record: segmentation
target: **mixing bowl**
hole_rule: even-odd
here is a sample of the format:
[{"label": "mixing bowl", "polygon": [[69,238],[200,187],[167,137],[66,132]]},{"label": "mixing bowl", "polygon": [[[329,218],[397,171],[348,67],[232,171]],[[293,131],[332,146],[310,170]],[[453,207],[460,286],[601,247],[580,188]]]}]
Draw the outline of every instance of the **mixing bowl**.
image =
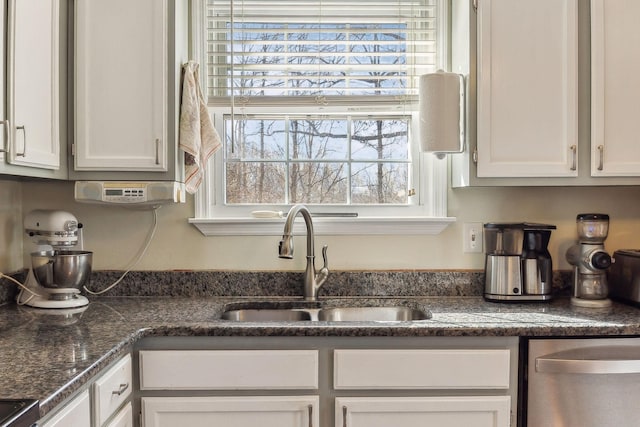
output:
[{"label": "mixing bowl", "polygon": [[32,265],[33,274],[40,285],[46,288],[74,288],[78,289],[87,282],[91,274],[92,258],[92,252],[88,251],[60,250],[53,251],[41,251],[31,253]]}]

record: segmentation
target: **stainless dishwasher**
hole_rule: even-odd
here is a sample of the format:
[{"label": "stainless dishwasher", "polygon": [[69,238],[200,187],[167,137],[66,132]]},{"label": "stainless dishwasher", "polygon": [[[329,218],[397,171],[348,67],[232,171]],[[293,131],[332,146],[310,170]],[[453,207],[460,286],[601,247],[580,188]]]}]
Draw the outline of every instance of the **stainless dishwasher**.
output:
[{"label": "stainless dishwasher", "polygon": [[528,427],[636,427],[640,425],[640,338],[594,338],[590,339],[532,339],[528,341],[526,416]]}]

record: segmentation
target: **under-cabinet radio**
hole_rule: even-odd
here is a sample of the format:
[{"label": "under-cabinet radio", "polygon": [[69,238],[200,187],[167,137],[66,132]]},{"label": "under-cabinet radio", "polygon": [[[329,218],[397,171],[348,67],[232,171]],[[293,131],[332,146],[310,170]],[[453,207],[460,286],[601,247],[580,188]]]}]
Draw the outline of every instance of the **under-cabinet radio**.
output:
[{"label": "under-cabinet radio", "polygon": [[128,207],[150,207],[173,203],[185,203],[185,187],[183,183],[168,181],[77,181],[75,184],[75,201],[86,203],[113,204]]}]

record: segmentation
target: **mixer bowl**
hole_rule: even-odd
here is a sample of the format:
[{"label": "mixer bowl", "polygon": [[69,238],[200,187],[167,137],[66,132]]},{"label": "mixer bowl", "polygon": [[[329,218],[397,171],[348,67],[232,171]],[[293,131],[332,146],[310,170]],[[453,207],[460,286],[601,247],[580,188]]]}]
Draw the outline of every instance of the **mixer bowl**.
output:
[{"label": "mixer bowl", "polygon": [[92,252],[88,251],[58,250],[53,251],[42,251],[31,253],[32,265],[32,270],[36,280],[42,287],[55,289],[68,288],[80,289],[88,280],[91,274],[92,258]]}]

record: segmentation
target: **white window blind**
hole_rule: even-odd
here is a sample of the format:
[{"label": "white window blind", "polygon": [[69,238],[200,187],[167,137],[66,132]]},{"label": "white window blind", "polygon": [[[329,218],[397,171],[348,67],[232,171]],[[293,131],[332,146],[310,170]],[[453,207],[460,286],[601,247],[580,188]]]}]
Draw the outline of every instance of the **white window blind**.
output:
[{"label": "white window blind", "polygon": [[437,55],[436,0],[207,0],[208,90],[210,102],[218,105],[225,100],[215,99],[235,97],[235,102],[270,105],[274,103],[350,103],[371,101],[406,102],[415,96],[419,74],[436,71]]}]

